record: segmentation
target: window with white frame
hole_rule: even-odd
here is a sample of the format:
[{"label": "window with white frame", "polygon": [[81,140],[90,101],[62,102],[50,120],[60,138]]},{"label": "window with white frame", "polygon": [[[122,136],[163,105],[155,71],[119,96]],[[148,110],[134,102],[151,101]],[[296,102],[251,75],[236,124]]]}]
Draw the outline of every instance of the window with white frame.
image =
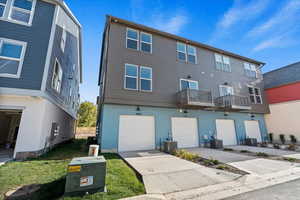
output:
[{"label": "window with white frame", "polygon": [[143,66],[141,66],[140,69],[140,90],[143,91],[152,91],[152,68]]},{"label": "window with white frame", "polygon": [[141,32],[140,35],[140,47],[141,51],[148,52],[148,53],[152,53],[152,35],[147,33]]},{"label": "window with white frame", "polygon": [[195,64],[197,63],[196,48],[192,46],[188,45],[187,47],[188,61],[190,63]]},{"label": "window with white frame", "polygon": [[218,70],[226,72],[231,72],[230,60],[229,57],[218,54],[215,54],[216,68]]},{"label": "window with white frame", "polygon": [[62,82],[62,78],[63,72],[60,64],[57,59],[56,59],[53,71],[52,82],[52,87],[56,92],[60,93],[61,89]]},{"label": "window with white frame", "polygon": [[195,64],[197,63],[196,48],[192,46],[184,44],[185,43],[177,42],[177,58],[178,60],[190,63]]},{"label": "window with white frame", "polygon": [[62,51],[64,52],[66,44],[67,34],[67,32],[65,26],[63,26],[62,30],[62,34],[60,46]]},{"label": "window with white frame", "polygon": [[0,18],[4,16],[5,9],[7,2],[7,0],[0,0]]},{"label": "window with white frame", "polygon": [[0,77],[18,78],[20,77],[26,48],[26,42],[17,41],[8,39],[0,38]]},{"label": "window with white frame", "polygon": [[139,35],[138,31],[133,29],[127,28],[126,39],[126,47],[132,49],[138,50],[138,47]]},{"label": "window with white frame", "polygon": [[257,77],[257,73],[256,66],[252,64],[248,63],[244,63],[244,67],[246,76],[250,77],[255,78]]},{"label": "window with white frame", "polygon": [[137,65],[129,64],[125,64],[125,89],[134,90],[138,90],[138,67]]},{"label": "window with white frame", "polygon": [[180,90],[184,90],[189,89],[196,90],[200,89],[198,87],[198,81],[184,79],[180,79]]},{"label": "window with white frame", "polygon": [[225,85],[220,85],[219,88],[220,95],[221,97],[224,96],[234,95],[234,91],[233,87]]},{"label": "window with white frame", "polygon": [[186,53],[186,45],[183,43],[177,42],[177,58],[178,60],[186,62],[187,58]]},{"label": "window with white frame", "polygon": [[262,101],[261,92],[260,88],[250,87],[248,87],[250,99],[251,103],[256,104],[260,104],[264,103]]}]

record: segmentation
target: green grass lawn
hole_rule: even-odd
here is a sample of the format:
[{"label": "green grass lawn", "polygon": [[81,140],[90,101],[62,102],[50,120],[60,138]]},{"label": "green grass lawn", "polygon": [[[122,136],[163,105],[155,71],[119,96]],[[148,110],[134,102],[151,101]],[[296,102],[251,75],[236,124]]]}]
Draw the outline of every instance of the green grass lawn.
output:
[{"label": "green grass lawn", "polygon": [[40,158],[21,162],[12,162],[0,167],[0,199],[3,199],[3,194],[9,190],[21,186],[35,184],[41,184],[40,190],[33,195],[32,195],[31,199],[64,199],[68,200],[91,199],[95,200],[102,199],[116,199],[143,194],[145,193],[144,186],[138,179],[134,171],[126,165],[122,159],[116,154],[103,154],[107,161],[107,174],[106,179],[107,193],[96,193],[92,195],[86,195],[82,197],[61,197],[64,191],[66,171],[67,165],[73,157],[81,157],[87,155],[87,149],[85,144],[85,140],[75,140],[74,142],[58,147]]}]

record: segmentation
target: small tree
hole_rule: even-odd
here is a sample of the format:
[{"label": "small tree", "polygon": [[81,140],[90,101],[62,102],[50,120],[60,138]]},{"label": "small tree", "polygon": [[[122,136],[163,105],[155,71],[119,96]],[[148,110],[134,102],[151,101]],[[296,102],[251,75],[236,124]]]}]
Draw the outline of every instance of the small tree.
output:
[{"label": "small tree", "polygon": [[273,133],[269,133],[269,142],[272,143],[273,143]]},{"label": "small tree", "polygon": [[96,105],[95,105],[91,102],[86,101],[82,103],[81,102],[78,113],[79,117],[78,124],[79,127],[95,127],[96,125],[96,121],[97,109]]},{"label": "small tree", "polygon": [[296,144],[297,143],[297,139],[294,135],[290,135],[290,139],[293,144]]},{"label": "small tree", "polygon": [[285,144],[286,141],[285,136],[284,134],[280,134],[279,136],[282,144]]}]

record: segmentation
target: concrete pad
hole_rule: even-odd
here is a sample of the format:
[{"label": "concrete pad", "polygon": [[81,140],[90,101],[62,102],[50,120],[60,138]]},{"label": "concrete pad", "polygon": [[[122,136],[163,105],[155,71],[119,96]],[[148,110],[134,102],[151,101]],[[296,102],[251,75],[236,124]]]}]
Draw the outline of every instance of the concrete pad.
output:
[{"label": "concrete pad", "polygon": [[192,162],[187,161],[170,155],[159,152],[155,153],[151,152],[148,155],[146,151],[141,153],[137,152],[130,153],[120,153],[120,156],[140,174],[142,175],[147,194],[163,194],[181,191],[225,182],[227,181],[231,181],[241,176],[239,175],[214,169],[205,167]]},{"label": "concrete pad", "polygon": [[296,152],[283,150],[270,148],[258,147],[249,146],[243,145],[240,145],[236,146],[230,146],[227,148],[232,148],[232,149],[240,151],[241,150],[248,150],[248,151],[256,153],[261,152],[266,153],[270,155],[279,156],[289,155],[296,154]]},{"label": "concrete pad", "polygon": [[284,155],[283,157],[291,158],[300,159],[300,154],[293,154],[289,155]]},{"label": "concrete pad", "polygon": [[228,152],[221,150],[206,148],[191,148],[189,149],[185,149],[188,151],[197,154],[202,157],[208,159],[214,159],[224,163],[229,163],[233,162],[242,161],[248,160],[255,159],[255,157],[245,155],[234,153]]},{"label": "concrete pad", "polygon": [[287,162],[274,160],[264,159],[255,159],[251,160],[231,163],[229,164],[240,169],[247,172],[258,175],[264,175],[274,173],[291,169],[296,167],[300,167],[300,164]]}]

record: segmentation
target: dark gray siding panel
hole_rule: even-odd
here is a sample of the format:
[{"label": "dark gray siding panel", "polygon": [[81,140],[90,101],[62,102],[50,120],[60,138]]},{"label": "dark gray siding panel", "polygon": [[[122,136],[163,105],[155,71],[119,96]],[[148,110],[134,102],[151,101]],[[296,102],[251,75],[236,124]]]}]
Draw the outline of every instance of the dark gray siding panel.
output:
[{"label": "dark gray siding panel", "polygon": [[[71,111],[72,111],[72,98],[74,98],[76,103],[78,102],[79,86],[79,81],[78,50],[79,46],[78,42],[78,38],[68,32],[67,33],[66,45],[64,52],[61,50],[60,46],[63,29],[57,25],[55,35],[52,53],[51,58],[50,65],[46,87],[46,91],[48,95],[63,107]],[[63,73],[62,82],[61,92],[57,93],[52,87],[52,79],[55,61],[57,58],[62,68]],[[71,99],[70,95],[70,90],[73,91]],[[73,67],[74,63],[76,67],[73,72]]]},{"label": "dark gray siding panel", "polygon": [[0,37],[16,40],[27,42],[27,47],[23,65],[21,75],[19,79],[12,78],[8,78],[0,77],[0,87],[5,87],[27,89],[31,89],[40,90],[42,81],[48,47],[51,31],[53,17],[55,9],[55,5],[41,1],[37,1],[32,25],[31,27],[17,24],[0,20]]},{"label": "dark gray siding panel", "polygon": [[298,62],[276,70],[269,72],[264,74],[264,80],[266,90],[268,88],[270,88],[277,87],[283,85],[292,83],[300,81],[300,62]]},{"label": "dark gray siding panel", "polygon": [[[109,38],[109,47],[107,55],[107,66],[105,86],[104,103],[109,103],[133,105],[159,106],[168,107],[176,107],[176,94],[180,89],[180,78],[186,79],[190,75],[191,79],[199,82],[199,88],[212,91],[214,97],[219,97],[219,86],[226,82],[233,87],[236,95],[248,96],[248,85],[254,85],[263,91],[263,81],[261,75],[259,79],[255,79],[247,77],[244,72],[244,61],[239,59],[234,58],[230,58],[232,73],[217,71],[215,63],[214,52],[198,47],[197,50],[197,56],[198,64],[188,64],[177,61],[176,56],[176,40],[157,35],[153,35],[153,53],[151,54],[133,50],[126,49],[125,41],[126,27],[122,25],[113,23],[110,27]],[[127,63],[152,67],[153,73],[153,93],[124,90],[124,64]],[[269,111],[267,103],[263,93],[264,104],[252,105],[252,112],[259,113],[265,113]]]}]

